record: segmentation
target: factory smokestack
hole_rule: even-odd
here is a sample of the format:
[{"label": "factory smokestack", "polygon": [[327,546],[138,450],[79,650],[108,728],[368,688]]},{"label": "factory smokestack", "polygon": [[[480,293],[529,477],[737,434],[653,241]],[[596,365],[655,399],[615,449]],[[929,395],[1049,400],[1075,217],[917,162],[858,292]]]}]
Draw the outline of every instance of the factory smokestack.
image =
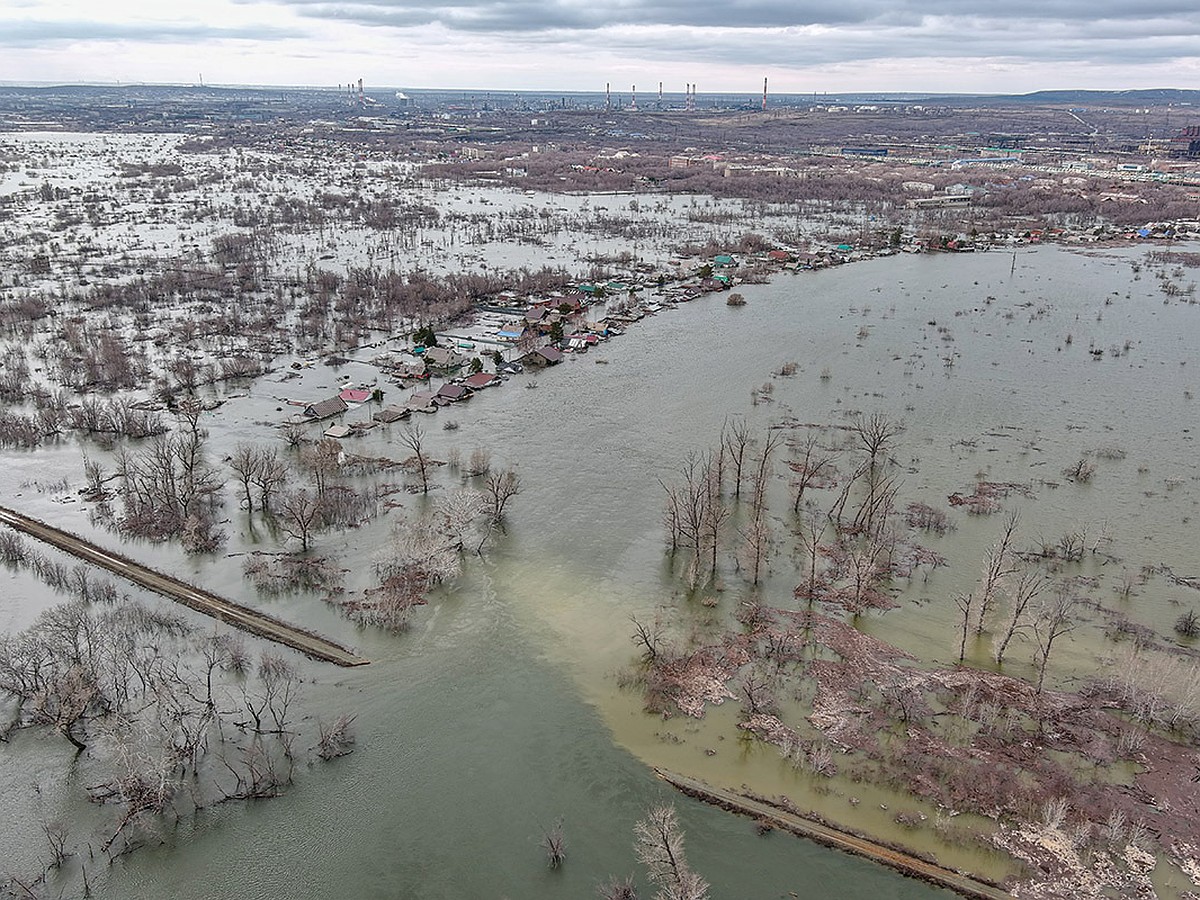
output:
[{"label": "factory smokestack", "polygon": [[768,81],[766,77],[764,77],[764,83],[762,99],[762,110],[766,111],[767,106],[768,92]]}]

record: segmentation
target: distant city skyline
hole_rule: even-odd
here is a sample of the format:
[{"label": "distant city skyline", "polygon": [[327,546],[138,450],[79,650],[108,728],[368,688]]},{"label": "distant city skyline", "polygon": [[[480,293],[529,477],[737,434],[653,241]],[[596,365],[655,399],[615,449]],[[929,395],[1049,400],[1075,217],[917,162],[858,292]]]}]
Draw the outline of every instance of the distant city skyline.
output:
[{"label": "distant city skyline", "polygon": [[1191,0],[1163,0],[1150,8],[1104,0],[1043,3],[1019,0],[1003,5],[979,2],[860,0],[832,3],[737,0],[721,4],[675,0],[629,0],[615,7],[572,0],[532,3],[515,0],[460,0],[457,5],[427,6],[414,0],[176,0],[160,7],[88,0],[6,0],[0,7],[0,80],[14,82],[197,83],[330,86],[363,80],[370,86],[461,89],[600,91],[610,82],[615,93],[656,94],[659,82],[674,94],[695,83],[701,92],[758,93],[766,76],[774,93],[853,92],[1021,93],[1045,89],[1200,88],[1200,5]]}]

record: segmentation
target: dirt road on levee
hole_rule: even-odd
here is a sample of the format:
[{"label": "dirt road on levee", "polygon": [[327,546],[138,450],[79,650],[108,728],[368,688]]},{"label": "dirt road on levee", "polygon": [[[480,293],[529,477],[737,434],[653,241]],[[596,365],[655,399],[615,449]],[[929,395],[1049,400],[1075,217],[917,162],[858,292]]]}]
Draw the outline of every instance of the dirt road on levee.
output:
[{"label": "dirt road on levee", "polygon": [[84,561],[106,569],[134,583],[244,631],[292,648],[313,658],[347,667],[367,664],[369,660],[358,656],[348,649],[325,638],[142,565],[122,555],[108,551],[86,540],[5,507],[0,507],[0,522],[60,549]]}]

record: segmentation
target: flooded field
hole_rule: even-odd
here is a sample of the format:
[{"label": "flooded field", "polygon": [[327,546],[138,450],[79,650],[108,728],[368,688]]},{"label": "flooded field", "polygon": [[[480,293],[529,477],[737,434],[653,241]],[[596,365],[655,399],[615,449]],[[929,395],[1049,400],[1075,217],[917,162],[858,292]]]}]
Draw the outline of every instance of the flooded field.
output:
[{"label": "flooded field", "polygon": [[[1179,617],[1200,604],[1194,581],[1200,468],[1195,451],[1195,304],[1162,290],[1165,279],[1187,284],[1196,271],[1149,260],[1144,246],[1085,251],[1047,246],[977,254],[901,255],[738,286],[748,304],[731,308],[718,293],[646,317],[615,338],[543,371],[528,371],[422,421],[428,454],[443,461],[486,447],[494,470],[513,466],[523,485],[483,557],[465,559],[462,575],[437,588],[400,635],[354,624],[316,593],[261,593],[242,572],[247,552],[296,550],[286,534],[239,508],[232,478],[220,522],[227,541],[216,554],[185,554],[176,543],[126,543],[127,555],[355,647],[372,665],[347,673],[300,660],[308,717],[354,714],[359,742],[351,756],[301,769],[291,790],[269,803],[221,804],[152,833],[149,845],[90,875],[109,897],[198,896],[586,897],[602,879],[635,872],[632,825],[660,798],[678,805],[691,862],[721,896],[774,897],[825,885],[830,896],[918,898],[935,889],[781,834],[756,835],[752,823],[677,796],[653,777],[651,765],[789,800],[833,823],[936,855],[942,863],[1000,880],[1017,870],[1009,857],[945,828],[948,811],[891,786],[803,771],[740,728],[738,703],[709,704],[703,717],[651,715],[627,675],[638,663],[633,621],[661,620],[664,634],[685,644],[715,639],[749,600],[799,612],[794,590],[806,573],[787,466],[806,433],[836,436],[859,415],[884,414],[899,427],[885,464],[900,509],[917,502],[945,512],[949,529],[921,540],[946,563],[889,584],[896,608],[854,616],[855,628],[914,656],[917,668],[951,667],[959,661],[961,612],[954,598],[977,589],[986,552],[1016,511],[1015,547],[1037,559],[1069,538],[1079,558],[1050,560],[1056,576],[1071,578],[1087,599],[1046,665],[1046,688],[1074,690],[1128,662],[1134,641],[1192,665],[1192,640],[1174,630]],[[664,493],[690,454],[705,451],[735,417],[761,446],[769,427],[787,437],[765,490],[771,537],[759,585],[722,550],[714,579],[690,590],[667,552]],[[41,824],[66,819],[80,845],[100,842],[104,810],[84,801],[92,766],[59,737],[29,728],[0,746],[0,795],[17,826],[0,835],[0,857],[21,871],[44,865]],[[388,401],[403,393],[370,363],[383,349],[405,343],[382,334],[334,367],[297,347],[261,376],[203,390],[225,402],[204,417],[210,459],[226,461],[241,441],[278,446],[289,399],[319,400],[348,383],[381,385]],[[568,234],[565,216],[544,245],[480,238],[482,224],[440,225],[372,249],[348,234],[280,236],[300,265],[320,249],[339,268],[392,250],[448,272],[468,264],[532,266],[621,251],[626,241]],[[0,483],[6,504],[104,544],[120,541],[81,498],[84,454],[113,468],[114,451],[73,435],[31,450],[7,449]],[[413,182],[411,197],[463,213],[481,204],[589,214],[601,204],[655,223],[636,256],[664,263],[673,243],[752,230],[744,215],[721,230],[687,218],[692,199],[531,197]],[[436,470],[431,494],[396,492],[361,526],[317,532],[311,553],[334,560],[347,595],[369,588],[393,524],[480,480],[447,465]],[[60,599],[25,571],[5,571],[0,627],[17,632]],[[347,455],[407,458],[400,421],[345,440]],[[1009,649],[1002,672],[1033,682],[1039,677],[1033,631],[1021,631]],[[1011,486],[990,514],[973,515],[948,500],[983,483]],[[971,630],[962,648],[967,665],[994,672],[995,629]],[[566,866],[550,871],[537,842],[560,815],[569,841]],[[806,698],[780,695],[778,718],[808,735]],[[1190,882],[1165,862],[1153,873],[1160,896],[1176,896]],[[166,227],[130,237],[131,248],[186,239]],[[170,140],[148,137],[122,152],[170,155]],[[964,830],[995,827],[966,808],[951,811]],[[347,477],[362,486],[414,477],[387,472]],[[227,227],[215,220],[185,238],[203,244]],[[808,495],[822,512],[837,499],[834,485]],[[746,509],[734,508],[729,532],[745,525]]]}]

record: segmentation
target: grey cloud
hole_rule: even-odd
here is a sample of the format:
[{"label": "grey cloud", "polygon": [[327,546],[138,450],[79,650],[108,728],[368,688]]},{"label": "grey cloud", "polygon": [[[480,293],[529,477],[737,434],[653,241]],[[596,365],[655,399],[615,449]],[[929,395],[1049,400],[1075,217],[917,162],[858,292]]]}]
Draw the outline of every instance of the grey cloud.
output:
[{"label": "grey cloud", "polygon": [[[689,30],[687,38],[666,39],[654,33],[622,35],[621,49],[646,58],[683,61],[701,59],[712,63],[749,64],[794,68],[864,62],[885,59],[957,59],[967,61],[990,59],[1047,64],[1093,62],[1114,66],[1161,62],[1198,56],[1196,43],[1189,33],[1154,31],[1142,34],[1120,29],[1092,31],[1059,25],[1042,29],[1041,35],[1013,35],[1001,29],[982,27],[954,29],[952,34],[923,32],[919,29],[873,29],[858,27],[815,36],[788,29],[770,32]],[[951,91],[957,89],[950,75],[944,89]]]},{"label": "grey cloud", "polygon": [[870,0],[779,2],[775,0],[729,0],[720,4],[693,0],[629,0],[606,4],[566,0],[457,0],[452,4],[432,5],[416,0],[354,0],[338,3],[327,0],[279,0],[306,16],[375,25],[439,23],[452,30],[514,33],[565,30],[590,31],[609,27],[669,25],[722,28],[780,28],[821,25],[833,28],[852,26],[905,27],[940,18],[961,22],[991,21],[1017,32],[1033,33],[1042,23],[1069,23],[1081,26],[1100,21],[1136,24],[1147,18],[1187,21],[1192,35],[1200,28],[1200,14],[1194,0],[1164,0],[1147,9],[1134,3],[1111,0],[1069,0],[1053,3],[1016,0],[1001,7],[993,2],[941,0],[929,2]]},{"label": "grey cloud", "polygon": [[847,63],[887,58],[1000,58],[1030,62],[1097,61],[1113,66],[1200,56],[1200,6],[1193,0],[1162,0],[1148,9],[1126,0],[1013,0],[1001,7],[992,0],[900,0],[867,0],[779,2],[775,0],[729,0],[720,4],[695,0],[619,0],[605,4],[582,0],[455,0],[451,4],[430,6],[420,0],[276,0],[306,18],[394,28],[439,25],[453,34],[497,34],[517,47],[561,46],[639,52],[645,59],[685,59],[784,66]]},{"label": "grey cloud", "polygon": [[706,27],[774,28],[808,24],[845,25],[884,18],[897,21],[893,8],[868,0],[835,5],[804,3],[786,6],[771,0],[733,0],[723,5],[694,3],[687,0],[632,0],[618,5],[572,2],[539,2],[535,0],[460,0],[452,5],[432,6],[413,0],[360,0],[348,3],[330,3],[326,0],[282,0],[306,16],[375,25],[390,25],[399,22],[438,23],[454,31],[521,33],[557,30],[593,31],[609,27],[671,25]]},{"label": "grey cloud", "polygon": [[87,21],[53,21],[19,20],[0,22],[0,46],[32,48],[61,42],[106,41],[170,42],[194,43],[208,40],[231,39],[260,41],[302,36],[303,32],[275,27],[262,27],[226,28],[201,24],[116,23]]}]

